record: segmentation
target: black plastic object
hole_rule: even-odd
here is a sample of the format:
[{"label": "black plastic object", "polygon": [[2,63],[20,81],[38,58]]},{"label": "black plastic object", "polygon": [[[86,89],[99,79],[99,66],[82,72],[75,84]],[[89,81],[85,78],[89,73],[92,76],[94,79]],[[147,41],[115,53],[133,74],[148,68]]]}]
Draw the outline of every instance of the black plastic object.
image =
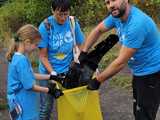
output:
[{"label": "black plastic object", "polygon": [[87,65],[93,70],[95,71],[98,66],[98,64],[104,55],[116,44],[119,40],[118,36],[114,34],[109,35],[105,40],[104,40],[95,46],[95,47],[92,51],[88,53],[87,58],[88,56],[88,60],[86,64]]},{"label": "black plastic object", "polygon": [[86,55],[87,59],[85,59],[85,61],[82,65],[78,63],[74,63],[71,65],[69,70],[65,77],[66,78],[61,79],[61,78],[57,76],[57,79],[54,79],[61,83],[64,88],[68,89],[77,87],[87,85],[89,80],[91,80],[94,72],[95,72],[101,59],[119,40],[118,36],[114,34],[111,34],[104,40],[95,46],[95,48]]}]

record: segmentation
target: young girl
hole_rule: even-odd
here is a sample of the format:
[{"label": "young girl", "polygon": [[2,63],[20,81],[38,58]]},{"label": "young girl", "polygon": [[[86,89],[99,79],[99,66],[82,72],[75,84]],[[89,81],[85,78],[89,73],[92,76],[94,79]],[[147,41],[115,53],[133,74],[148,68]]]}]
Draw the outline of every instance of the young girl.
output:
[{"label": "young girl", "polygon": [[54,95],[55,91],[55,84],[50,84],[52,85],[48,88],[46,87],[42,87],[35,84],[35,79],[40,80],[48,79],[49,80],[51,76],[49,75],[42,75],[37,73],[33,73],[30,61],[29,60],[26,55],[30,53],[36,48],[39,41],[41,37],[37,29],[32,25],[28,24],[23,26],[17,31],[17,33],[14,38],[13,45],[11,45],[9,50],[7,54],[6,55],[8,62],[9,60],[8,73],[8,81],[7,96],[10,114],[13,120],[39,120],[38,103],[38,94],[35,92],[40,92],[49,93],[53,95]]}]

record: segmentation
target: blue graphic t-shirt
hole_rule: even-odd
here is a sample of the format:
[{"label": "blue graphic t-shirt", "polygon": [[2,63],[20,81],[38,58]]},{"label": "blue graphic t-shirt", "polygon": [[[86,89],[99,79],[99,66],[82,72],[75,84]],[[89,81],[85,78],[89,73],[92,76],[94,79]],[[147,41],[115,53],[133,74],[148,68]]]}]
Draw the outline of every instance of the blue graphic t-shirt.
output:
[{"label": "blue graphic t-shirt", "polygon": [[[51,24],[50,30],[48,32],[45,25],[43,21],[39,26],[39,30],[42,38],[39,45],[39,48],[47,48],[48,50],[48,59],[52,66],[54,70],[58,73],[62,73],[68,71],[69,66],[71,62],[73,59],[73,45],[74,47],[73,40],[73,35],[71,31],[69,16],[67,19],[64,24],[61,25],[57,23],[57,22],[54,17],[55,16],[52,16],[48,17],[48,19],[49,24]],[[84,40],[84,36],[77,21],[76,20],[75,27],[75,36],[76,44],[77,44],[81,45]],[[41,63],[39,67],[39,68],[42,73],[42,71],[47,72],[43,65]]]},{"label": "blue graphic t-shirt", "polygon": [[138,76],[150,74],[156,72],[160,70],[160,34],[158,29],[156,26],[156,25],[152,19],[136,7],[132,6],[128,17],[127,21],[121,21],[120,19],[112,17],[112,15],[109,16],[103,21],[106,28],[116,28],[117,32],[118,35],[120,39],[120,43],[125,46],[129,48],[136,48],[137,50],[133,57],[129,60],[128,64],[131,69],[133,73],[133,74]]},{"label": "blue graphic t-shirt", "polygon": [[27,57],[20,53],[18,53],[16,52],[13,56],[12,60],[9,64],[8,68],[8,72],[7,91],[7,95],[8,103],[11,110],[14,103],[15,102],[20,105],[22,110],[22,114],[19,118],[18,120],[38,120],[39,115],[38,108],[38,94],[35,92],[31,90],[33,85],[34,83],[35,85],[35,79],[31,65]]}]

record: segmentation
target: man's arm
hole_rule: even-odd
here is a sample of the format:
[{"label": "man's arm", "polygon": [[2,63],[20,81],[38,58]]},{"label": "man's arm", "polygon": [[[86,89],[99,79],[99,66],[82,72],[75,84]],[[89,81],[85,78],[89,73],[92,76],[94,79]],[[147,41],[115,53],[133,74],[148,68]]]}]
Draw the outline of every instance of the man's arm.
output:
[{"label": "man's arm", "polygon": [[136,49],[130,48],[128,48],[124,46],[122,46],[120,50],[119,56],[106,68],[103,72],[97,75],[97,77],[96,77],[99,82],[102,82],[110,78],[121,70],[125,65],[128,61],[133,55],[136,51]]},{"label": "man's arm", "polygon": [[96,42],[101,35],[102,34],[105,32],[109,31],[109,29],[105,27],[104,23],[102,22],[99,24],[98,24],[96,28],[94,28],[86,39],[83,47],[82,51],[87,52],[90,47]]}]

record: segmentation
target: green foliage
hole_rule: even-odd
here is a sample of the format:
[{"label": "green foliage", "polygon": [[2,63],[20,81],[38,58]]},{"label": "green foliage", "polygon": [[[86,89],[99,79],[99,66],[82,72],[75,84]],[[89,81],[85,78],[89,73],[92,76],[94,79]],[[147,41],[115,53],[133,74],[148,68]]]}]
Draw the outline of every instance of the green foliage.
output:
[{"label": "green foliage", "polygon": [[106,13],[106,9],[104,5],[104,0],[97,0],[99,1],[95,0],[73,0],[76,2],[73,2],[72,14],[78,17],[83,27],[91,25],[91,24],[94,25],[96,24],[104,18]]},{"label": "green foliage", "polygon": [[151,0],[151,2],[156,4],[160,4],[160,0]]},{"label": "green foliage", "polygon": [[157,23],[158,24],[160,24],[159,22],[160,20],[160,11],[159,13],[160,9],[160,0],[142,0],[145,2],[141,2],[138,4],[136,5],[139,7],[154,19]]},{"label": "green foliage", "polygon": [[24,22],[25,19],[23,7],[24,6],[24,2],[18,3],[18,4],[14,2],[14,3],[7,4],[3,7],[0,8],[0,22],[3,24],[0,24],[1,33],[3,31],[8,31],[6,30],[10,29],[14,31],[14,29],[15,29],[20,26],[18,25],[23,22]]},{"label": "green foliage", "polygon": [[[8,39],[11,33],[17,31],[18,28],[23,25],[27,23],[30,23],[35,25],[38,26],[43,19],[51,14],[50,9],[51,4],[51,0],[26,0],[8,0],[8,2],[0,8],[0,43],[2,40],[6,41],[6,39]],[[83,0],[72,0],[72,5],[71,14],[74,15],[79,18],[80,22],[82,25],[83,28],[92,24],[94,25],[96,24],[103,19],[106,13],[106,10],[104,5],[103,4],[104,1],[102,0],[96,1],[98,0],[87,0],[89,1]]]},{"label": "green foliage", "polygon": [[0,27],[0,40],[1,44],[4,43],[3,41],[5,41],[7,43],[9,42],[7,42],[11,33],[11,31],[14,32],[16,31],[18,27],[22,25],[22,24],[25,20],[25,18],[24,11],[22,7],[24,6],[24,2],[21,2],[21,5],[20,3],[16,4],[18,3],[7,3],[2,7],[0,9],[0,24],[1,22]]},{"label": "green foliage", "polygon": [[51,5],[51,0],[44,0],[46,1],[42,0],[38,0],[38,3],[37,0],[26,0],[27,2],[25,6],[25,11],[26,19],[27,21],[25,22],[31,23],[37,25],[41,24],[40,23],[43,19],[51,14],[51,12],[49,11],[51,11],[50,7],[51,9],[50,3]]},{"label": "green foliage", "polygon": [[[21,26],[27,23],[30,23],[36,25],[36,26],[39,25],[40,21],[41,21],[50,14],[50,4],[51,0],[38,0],[38,3],[37,0],[9,0],[4,6],[0,8],[0,42],[5,41],[9,38],[10,34],[16,31]],[[7,36],[6,34],[7,32]]]}]

